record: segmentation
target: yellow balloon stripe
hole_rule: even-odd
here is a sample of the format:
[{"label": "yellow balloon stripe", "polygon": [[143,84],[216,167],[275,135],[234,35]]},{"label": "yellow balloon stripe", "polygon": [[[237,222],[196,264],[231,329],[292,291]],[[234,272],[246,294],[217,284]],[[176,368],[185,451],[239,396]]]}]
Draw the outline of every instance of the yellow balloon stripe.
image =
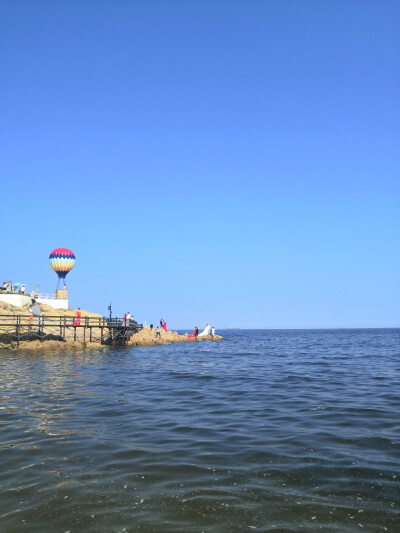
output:
[{"label": "yellow balloon stripe", "polygon": [[50,264],[54,271],[56,272],[60,271],[65,272],[69,272],[73,267],[75,262],[75,258],[53,258],[51,259],[50,260]]}]

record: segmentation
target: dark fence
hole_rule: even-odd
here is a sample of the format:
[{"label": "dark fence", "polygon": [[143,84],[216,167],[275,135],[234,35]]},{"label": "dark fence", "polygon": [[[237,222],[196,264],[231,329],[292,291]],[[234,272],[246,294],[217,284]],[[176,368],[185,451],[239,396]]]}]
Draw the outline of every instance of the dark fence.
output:
[{"label": "dark fence", "polygon": [[98,343],[108,345],[124,345],[131,335],[143,328],[134,321],[125,322],[118,318],[108,319],[104,317],[83,317],[79,319],[70,316],[28,315],[0,315],[0,347],[18,347],[22,341],[43,341],[55,340],[63,342],[72,341],[79,341],[84,344],[91,343]]}]

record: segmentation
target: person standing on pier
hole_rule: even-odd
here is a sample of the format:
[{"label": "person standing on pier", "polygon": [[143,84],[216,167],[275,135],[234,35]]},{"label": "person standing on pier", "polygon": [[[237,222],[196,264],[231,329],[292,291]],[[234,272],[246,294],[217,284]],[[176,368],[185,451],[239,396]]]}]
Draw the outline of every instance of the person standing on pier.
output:
[{"label": "person standing on pier", "polygon": [[78,326],[80,325],[81,313],[80,307],[79,309],[78,307],[76,315],[76,319],[73,325]]},{"label": "person standing on pier", "polygon": [[33,312],[33,307],[31,304],[29,307],[29,331],[31,330],[33,322],[34,315]]}]

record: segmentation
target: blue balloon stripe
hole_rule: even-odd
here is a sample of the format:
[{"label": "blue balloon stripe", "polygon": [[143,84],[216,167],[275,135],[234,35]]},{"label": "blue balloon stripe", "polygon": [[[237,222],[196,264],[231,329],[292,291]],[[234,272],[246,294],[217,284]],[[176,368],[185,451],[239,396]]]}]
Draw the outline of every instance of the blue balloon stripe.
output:
[{"label": "blue balloon stripe", "polygon": [[75,261],[75,255],[73,254],[62,254],[56,253],[58,254],[50,254],[49,259],[59,258],[63,258],[74,259]]}]

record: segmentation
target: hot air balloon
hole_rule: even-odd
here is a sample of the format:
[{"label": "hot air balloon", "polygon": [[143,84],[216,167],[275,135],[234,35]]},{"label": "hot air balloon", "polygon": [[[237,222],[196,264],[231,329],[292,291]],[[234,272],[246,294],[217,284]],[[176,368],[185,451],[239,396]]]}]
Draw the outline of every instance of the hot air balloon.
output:
[{"label": "hot air balloon", "polygon": [[60,281],[63,280],[63,286],[65,290],[66,288],[65,278],[69,271],[73,268],[75,261],[75,256],[73,252],[68,249],[64,248],[59,248],[52,251],[49,257],[51,268],[57,273],[58,277],[57,290],[59,287]]}]

